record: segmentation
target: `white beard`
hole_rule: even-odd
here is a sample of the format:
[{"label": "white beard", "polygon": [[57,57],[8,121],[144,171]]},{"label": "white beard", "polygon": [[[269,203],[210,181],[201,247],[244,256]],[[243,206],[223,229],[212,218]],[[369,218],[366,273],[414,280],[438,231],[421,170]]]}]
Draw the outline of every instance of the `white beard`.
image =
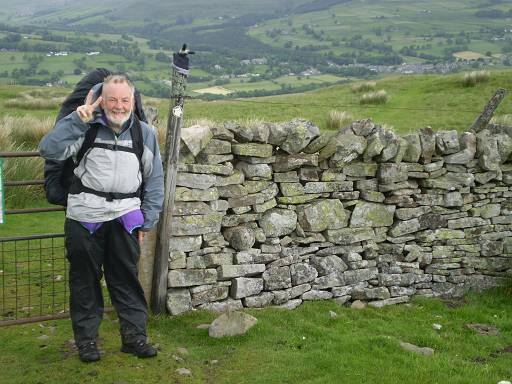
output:
[{"label": "white beard", "polygon": [[109,123],[115,126],[122,127],[124,123],[126,123],[129,119],[131,114],[131,110],[121,117],[117,117],[109,112],[105,111],[105,114]]}]

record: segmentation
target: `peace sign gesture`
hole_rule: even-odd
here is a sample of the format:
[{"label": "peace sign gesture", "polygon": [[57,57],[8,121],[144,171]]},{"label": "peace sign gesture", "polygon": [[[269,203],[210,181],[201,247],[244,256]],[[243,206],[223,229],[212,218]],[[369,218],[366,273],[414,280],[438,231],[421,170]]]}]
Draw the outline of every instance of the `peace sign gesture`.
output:
[{"label": "peace sign gesture", "polygon": [[86,98],[85,104],[78,107],[76,110],[78,117],[85,123],[89,122],[93,118],[93,114],[95,110],[100,104],[102,100],[102,96],[98,97],[96,101],[92,102],[93,94],[93,90],[90,90]]}]

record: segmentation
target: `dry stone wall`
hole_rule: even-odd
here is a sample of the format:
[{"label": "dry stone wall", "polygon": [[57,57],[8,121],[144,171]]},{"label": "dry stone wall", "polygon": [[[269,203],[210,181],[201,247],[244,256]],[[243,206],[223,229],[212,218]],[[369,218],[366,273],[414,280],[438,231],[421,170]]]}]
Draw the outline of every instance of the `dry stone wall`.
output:
[{"label": "dry stone wall", "polygon": [[169,260],[167,310],[174,315],[196,308],[218,311],[247,307],[282,306],[291,309],[306,300],[333,299],[342,304],[361,299],[375,307],[406,302],[414,295],[433,296],[459,296],[471,288],[480,289],[500,284],[512,275],[512,132],[507,127],[489,127],[477,134],[423,129],[402,137],[367,120],[357,121],[336,133],[322,133],[311,123],[301,119],[281,124],[197,126],[183,129]]}]

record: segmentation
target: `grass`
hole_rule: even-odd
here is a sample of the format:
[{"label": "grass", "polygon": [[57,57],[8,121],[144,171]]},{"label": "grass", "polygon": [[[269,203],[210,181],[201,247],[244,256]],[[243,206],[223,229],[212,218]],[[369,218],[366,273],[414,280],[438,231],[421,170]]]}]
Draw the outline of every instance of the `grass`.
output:
[{"label": "grass", "polygon": [[462,80],[462,84],[467,87],[473,87],[480,83],[484,83],[489,81],[490,79],[490,72],[488,71],[483,70],[481,71],[475,71],[469,72],[464,74],[464,76]]},{"label": "grass", "polygon": [[62,104],[63,100],[62,98],[41,99],[31,98],[17,98],[9,100],[4,104],[8,107],[13,108],[17,108],[30,110],[37,109],[45,109],[58,108]]},{"label": "grass", "polygon": [[359,100],[360,104],[384,104],[388,102],[389,101],[389,97],[388,93],[384,90],[378,90],[380,91],[366,93],[361,96]]},{"label": "grass", "polygon": [[[6,215],[5,220],[5,224],[0,225],[0,237],[23,236],[54,233],[64,233],[64,222],[65,216],[64,212],[45,212],[43,213],[21,214]],[[47,207],[52,206],[44,200],[35,200],[26,206],[26,208],[33,208]]]},{"label": "grass", "polygon": [[496,116],[491,119],[491,123],[499,125],[512,126],[512,114],[504,114],[506,115],[502,115]]},{"label": "grass", "polygon": [[[489,7],[489,3],[484,0],[477,0],[470,2],[459,0],[442,1],[438,0],[431,1],[421,0],[416,2],[394,1],[383,1],[365,2],[364,7],[358,2],[344,2],[320,11],[301,14],[288,14],[280,18],[269,20],[249,28],[248,34],[267,44],[282,48],[289,42],[294,46],[303,47],[309,45],[326,47],[321,52],[347,53],[355,49],[340,42],[340,36],[348,39],[358,35],[375,43],[390,45],[396,52],[405,47],[414,46],[419,53],[441,55],[446,47],[456,47],[454,37],[463,31],[471,35],[471,39],[467,49],[484,56],[488,50],[493,53],[501,52],[504,41],[492,41],[481,31],[489,27],[490,19],[477,17],[474,13],[483,7]],[[507,24],[507,19],[493,19],[496,29],[504,29]],[[434,31],[453,35],[450,41],[445,37],[438,37]],[[309,25],[318,35],[308,34],[302,26]],[[268,33],[273,30],[282,32],[275,36]],[[341,44],[332,48],[331,40]],[[372,52],[357,48],[357,52],[370,53]]]},{"label": "grass", "polygon": [[[322,383],[420,383],[479,384],[510,380],[512,376],[512,354],[508,352],[512,342],[512,309],[509,303],[511,291],[510,287],[470,295],[455,305],[448,306],[439,299],[414,298],[411,304],[377,309],[355,310],[341,307],[332,301],[308,302],[293,311],[270,309],[246,311],[259,319],[259,323],[245,335],[220,339],[210,339],[206,330],[196,328],[199,324],[210,323],[217,315],[202,311],[191,312],[177,317],[160,316],[151,318],[149,324],[150,339],[161,349],[156,359],[140,360],[119,352],[118,322],[112,313],[103,322],[100,334],[104,353],[100,362],[93,364],[80,363],[70,341],[72,337],[69,320],[52,321],[43,323],[0,328],[3,352],[0,356],[0,365],[4,368],[1,379],[6,383],[113,383],[148,384],[165,382],[182,383]],[[400,341],[433,348],[436,353],[430,357],[420,356],[402,350],[399,346]],[[482,336],[467,328],[467,323],[483,323],[495,326],[500,330],[500,336]],[[176,370],[184,367],[189,368],[193,375],[186,377],[177,375]],[[441,330],[437,331],[432,328],[433,323],[442,324]],[[337,318],[330,318],[329,311],[337,312]],[[48,335],[47,340],[37,339],[42,335]],[[186,354],[177,348],[186,348]]]},{"label": "grass", "polygon": [[354,121],[353,117],[346,112],[344,111],[335,110],[331,110],[328,115],[327,118],[327,122],[326,124],[328,129],[336,130],[344,127],[348,124]]},{"label": "grass", "polygon": [[[35,151],[39,142],[43,136],[53,125],[54,120],[49,117],[41,119],[30,116],[17,117],[9,116],[4,116],[0,118],[0,151],[12,152]],[[4,180],[10,181],[43,180],[43,167],[44,163],[41,158],[33,157],[25,157],[23,158],[8,158],[4,160]],[[12,208],[16,207],[21,208],[30,204],[34,201],[44,199],[44,193],[41,185],[35,186],[19,186],[6,188],[5,201],[7,207]]]},{"label": "grass", "polygon": [[360,83],[354,84],[351,88],[351,89],[354,93],[367,92],[375,90],[376,86],[376,82],[363,82],[365,83]]},{"label": "grass", "polygon": [[[327,129],[326,118],[329,112],[334,109],[341,109],[358,119],[370,117],[380,124],[388,124],[394,126],[399,133],[406,133],[427,125],[437,129],[455,129],[459,131],[466,131],[482,110],[497,88],[512,89],[512,70],[492,71],[488,82],[479,83],[474,87],[464,87],[461,82],[461,74],[441,75],[395,76],[376,81],[377,89],[384,89],[393,96],[385,105],[359,105],[360,94],[352,91],[351,85],[339,85],[305,93],[246,99],[211,101],[187,100],[185,104],[185,126],[188,119],[206,118],[219,122],[238,119],[245,116],[267,121],[286,121],[300,116],[314,122],[322,129]],[[6,106],[6,101],[35,88],[10,86],[0,86],[0,115],[25,116],[28,111]],[[160,121],[167,122],[168,100],[160,99],[151,99],[152,105],[158,106]],[[57,112],[55,108],[51,109],[30,111],[30,116],[41,118],[49,117],[54,118]],[[512,110],[511,98],[507,97],[496,111],[496,115],[507,114]],[[59,89],[50,90],[57,96]]]}]

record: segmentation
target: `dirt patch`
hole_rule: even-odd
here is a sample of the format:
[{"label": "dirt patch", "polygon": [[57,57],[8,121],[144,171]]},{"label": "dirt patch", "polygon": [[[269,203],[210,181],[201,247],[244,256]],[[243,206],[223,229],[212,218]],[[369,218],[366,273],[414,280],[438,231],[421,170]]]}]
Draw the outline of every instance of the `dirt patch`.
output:
[{"label": "dirt patch", "polygon": [[495,336],[499,335],[499,329],[493,326],[485,324],[466,324],[465,326],[470,329],[474,330],[476,332],[480,335],[491,336]]},{"label": "dirt patch", "polygon": [[488,362],[487,358],[486,358],[479,356],[473,359],[472,360],[473,363],[478,364],[486,364]]},{"label": "dirt patch", "polygon": [[214,87],[205,88],[194,90],[194,92],[201,94],[207,94],[205,93],[220,95],[227,95],[232,93],[234,92],[230,90],[223,87],[218,86],[214,86]]},{"label": "dirt patch", "polygon": [[480,58],[484,58],[488,57],[477,52],[469,51],[459,51],[461,52],[457,52],[453,53],[453,56],[459,59],[466,60],[477,60]]},{"label": "dirt patch", "polygon": [[[494,351],[489,354],[490,358],[497,358],[502,355],[509,353],[512,353],[512,345]],[[475,357],[471,361],[476,364],[485,364],[489,362],[489,359],[485,357],[479,356]]]},{"label": "dirt patch", "polygon": [[443,298],[442,300],[444,305],[448,308],[453,309],[459,308],[464,306],[464,305],[468,304],[467,300],[464,298]]},{"label": "dirt patch", "polygon": [[[64,359],[66,359],[72,356],[74,356],[78,354],[78,349],[73,339],[70,339],[63,343],[63,344],[60,349],[60,353],[61,352]],[[97,342],[98,349],[100,349],[103,344],[103,339],[98,337]],[[100,353],[102,353],[101,350]]]},{"label": "dirt patch", "polygon": [[498,357],[501,355],[509,353],[512,353],[512,346],[507,346],[507,347],[495,351],[490,354],[491,357]]},{"label": "dirt patch", "polygon": [[68,340],[61,346],[60,350],[64,359],[66,359],[73,355],[77,354],[77,348],[74,341],[72,340]]}]

